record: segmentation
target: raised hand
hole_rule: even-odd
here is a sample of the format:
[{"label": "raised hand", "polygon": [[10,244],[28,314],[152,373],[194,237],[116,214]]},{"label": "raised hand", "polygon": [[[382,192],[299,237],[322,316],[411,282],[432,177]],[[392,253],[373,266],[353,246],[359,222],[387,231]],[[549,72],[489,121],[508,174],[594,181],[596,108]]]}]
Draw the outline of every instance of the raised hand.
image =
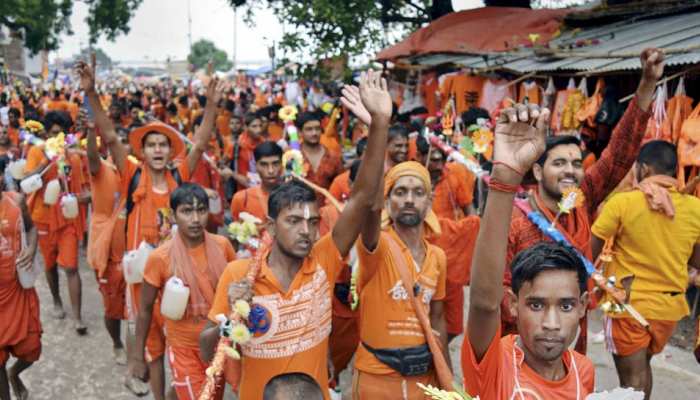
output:
[{"label": "raised hand", "polygon": [[390,95],[388,91],[386,79],[382,78],[380,72],[376,72],[371,69],[361,75],[360,82],[359,92],[362,103],[372,119],[376,117],[380,117],[390,119],[392,112],[392,103]]},{"label": "raised hand", "polygon": [[531,167],[545,150],[545,144],[546,128],[549,120],[550,112],[547,108],[541,109],[535,105],[516,104],[515,106],[502,111],[498,119],[495,130],[494,157],[494,165],[501,164],[516,172],[522,177]]},{"label": "raised hand", "polygon": [[340,99],[342,104],[350,110],[360,121],[368,126],[371,124],[371,117],[369,112],[363,104],[360,95],[360,91],[358,87],[353,85],[345,85],[342,90],[342,96]]},{"label": "raised hand", "polygon": [[653,82],[658,81],[663,75],[665,63],[665,54],[662,49],[652,48],[648,48],[642,51],[640,58],[642,69],[642,79]]},{"label": "raised hand", "polygon": [[87,91],[95,91],[95,73],[94,66],[90,66],[83,61],[79,61],[74,68],[75,72],[79,79],[81,89]]}]

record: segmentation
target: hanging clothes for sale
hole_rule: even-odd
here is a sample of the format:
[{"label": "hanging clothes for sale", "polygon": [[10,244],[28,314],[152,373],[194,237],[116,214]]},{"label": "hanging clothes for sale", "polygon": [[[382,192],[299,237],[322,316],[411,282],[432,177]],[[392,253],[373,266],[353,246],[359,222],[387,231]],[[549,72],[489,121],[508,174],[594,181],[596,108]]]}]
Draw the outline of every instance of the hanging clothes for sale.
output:
[{"label": "hanging clothes for sale", "polygon": [[542,95],[543,89],[538,85],[536,81],[532,80],[533,81],[525,81],[520,84],[519,89],[518,99],[518,103],[524,103],[527,99],[527,103],[532,104],[540,105],[542,101]]},{"label": "hanging clothes for sale", "polygon": [[568,99],[571,94],[577,91],[574,79],[570,78],[566,89],[558,91],[556,94],[552,111],[551,123],[551,127],[555,135],[559,135],[563,128],[564,111],[568,103]]},{"label": "hanging clothes for sale", "polygon": [[587,97],[587,81],[585,77],[583,77],[578,87],[571,92],[568,97],[562,115],[562,128],[561,135],[569,135],[580,136],[580,130],[582,123],[576,117],[577,113],[583,106]]},{"label": "hanging clothes for sale", "polygon": [[491,115],[502,106],[505,99],[515,99],[514,90],[514,85],[510,85],[509,81],[502,79],[487,79],[483,84],[482,96],[479,103],[479,107],[486,109]]},{"label": "hanging clothes for sale", "polygon": [[437,94],[439,90],[439,85],[436,72],[431,72],[422,74],[420,85],[420,92],[424,103],[429,115],[433,116],[436,115],[439,108],[437,102]]},{"label": "hanging clothes for sale", "polygon": [[678,177],[680,182],[686,183],[685,171],[686,167],[700,167],[700,105],[698,105],[683,123],[677,147],[679,168],[678,169]]},{"label": "hanging clothes for sale", "polygon": [[652,104],[652,115],[648,122],[646,131],[643,139],[643,143],[654,140],[662,140],[670,142],[672,140],[670,126],[665,123],[667,119],[666,104],[668,96],[667,95],[667,84],[665,83],[657,87],[654,100]]},{"label": "hanging clothes for sale", "polygon": [[553,81],[553,77],[550,77],[544,91],[543,98],[541,105],[543,108],[547,108],[553,111],[554,107],[554,103],[557,91]]},{"label": "hanging clothes for sale", "polygon": [[597,125],[595,121],[595,117],[599,110],[602,103],[605,84],[603,78],[598,78],[595,90],[593,94],[585,100],[584,104],[576,114],[576,117],[582,125],[582,135],[588,136],[592,139],[595,139],[595,129]]},{"label": "hanging clothes for sale", "polygon": [[482,96],[485,78],[462,72],[447,77],[441,86],[440,90],[441,100],[441,108],[445,106],[450,98],[454,98],[457,115],[467,110],[471,107],[479,106],[478,105]]},{"label": "hanging clothes for sale", "polygon": [[683,123],[689,116],[692,112],[693,99],[686,95],[685,90],[684,77],[681,77],[678,83],[674,96],[668,100],[667,107],[667,117],[665,121],[666,128],[671,134],[672,143],[677,144],[681,133],[681,128]]}]

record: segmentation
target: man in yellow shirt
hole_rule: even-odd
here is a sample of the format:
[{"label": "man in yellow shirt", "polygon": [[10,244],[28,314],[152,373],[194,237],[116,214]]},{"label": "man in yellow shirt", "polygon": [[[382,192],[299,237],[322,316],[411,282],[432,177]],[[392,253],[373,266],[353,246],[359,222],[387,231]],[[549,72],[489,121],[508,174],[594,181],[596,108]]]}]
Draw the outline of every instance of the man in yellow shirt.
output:
[{"label": "man in yellow shirt", "polygon": [[688,265],[700,269],[700,199],[678,191],[676,178],[677,160],[675,145],[661,141],[652,141],[641,147],[634,173],[638,182],[633,190],[616,194],[607,202],[592,229],[593,236],[592,245],[594,258],[600,254],[604,241],[614,238],[613,259],[606,268],[605,276],[615,277],[616,285],[628,291],[628,301],[651,325],[646,329],[626,313],[613,313],[606,316],[606,343],[614,358],[621,386],[644,390],[647,400],[651,395],[652,383],[650,361],[652,356],[661,352],[675,328],[677,321],[689,314],[689,309],[684,295],[688,284]]}]

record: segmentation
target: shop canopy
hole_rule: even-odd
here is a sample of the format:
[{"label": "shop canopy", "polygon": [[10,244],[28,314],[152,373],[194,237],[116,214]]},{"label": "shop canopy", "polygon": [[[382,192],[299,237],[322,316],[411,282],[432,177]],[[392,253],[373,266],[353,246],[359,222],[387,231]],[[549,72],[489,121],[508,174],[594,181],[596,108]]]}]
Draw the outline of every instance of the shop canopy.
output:
[{"label": "shop canopy", "polygon": [[558,34],[564,17],[572,10],[564,9],[544,9],[536,10],[521,8],[499,7],[482,7],[448,14],[434,21],[429,25],[418,30],[396,45],[384,49],[376,55],[378,60],[395,60],[400,58],[438,53],[487,53],[509,51],[524,46],[543,45]]}]

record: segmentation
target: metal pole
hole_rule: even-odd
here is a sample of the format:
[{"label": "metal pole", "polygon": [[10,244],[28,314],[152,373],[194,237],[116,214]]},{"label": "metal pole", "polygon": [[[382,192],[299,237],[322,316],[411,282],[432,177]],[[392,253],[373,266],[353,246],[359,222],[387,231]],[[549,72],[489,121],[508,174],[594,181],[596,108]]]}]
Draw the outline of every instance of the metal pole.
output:
[{"label": "metal pole", "polygon": [[192,24],[191,13],[190,0],[188,0],[187,5],[188,3],[188,38],[189,48],[191,52],[192,44]]},{"label": "metal pole", "polygon": [[235,71],[237,68],[237,7],[234,7],[234,11],[233,32],[233,47],[232,60],[233,70]]}]

